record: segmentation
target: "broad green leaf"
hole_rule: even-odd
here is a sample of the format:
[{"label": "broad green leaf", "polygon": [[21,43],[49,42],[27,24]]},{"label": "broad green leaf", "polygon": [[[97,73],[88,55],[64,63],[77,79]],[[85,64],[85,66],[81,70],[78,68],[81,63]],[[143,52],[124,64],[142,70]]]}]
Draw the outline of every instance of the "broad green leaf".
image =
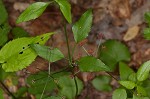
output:
[{"label": "broad green leaf", "polygon": [[150,12],[146,12],[148,13],[145,13],[144,17],[147,23],[150,24]]},{"label": "broad green leaf", "polygon": [[149,75],[150,69],[150,61],[145,62],[138,70],[137,73],[137,80],[139,81],[143,81],[147,79]]},{"label": "broad green leaf", "polygon": [[4,81],[7,77],[7,76],[11,75],[11,73],[5,72],[1,67],[0,65],[0,81]]},{"label": "broad green leaf", "polygon": [[126,64],[122,62],[119,62],[119,71],[121,80],[128,80],[129,75],[130,75],[135,72]]},{"label": "broad green leaf", "polygon": [[129,75],[128,80],[135,82],[137,82],[137,77],[136,73],[133,73]]},{"label": "broad green leaf", "polygon": [[137,96],[133,94],[133,99],[150,99],[150,98],[147,97],[143,97]]},{"label": "broad green leaf", "polygon": [[128,49],[125,45],[118,41],[114,40],[108,40],[102,44],[101,45],[99,49],[98,58],[102,60],[104,63],[110,67],[112,71],[114,71],[118,62],[123,61],[129,61],[130,59],[130,53]]},{"label": "broad green leaf", "polygon": [[102,75],[104,76],[98,76],[92,80],[92,84],[97,90],[102,91],[111,91],[112,89],[111,85],[110,87],[110,83],[111,79],[110,76],[106,76]]},{"label": "broad green leaf", "polygon": [[56,88],[56,85],[54,81],[52,81],[54,80],[49,77],[48,78],[48,74],[44,72],[39,72],[39,73],[34,75],[30,75],[27,79],[27,83],[30,85],[29,90],[28,88],[29,93],[36,95],[37,94],[41,94],[43,91],[45,86],[45,93],[51,93],[49,92],[53,91],[54,88]]},{"label": "broad green leaf", "polygon": [[78,96],[80,94],[83,88],[83,84],[81,80],[77,78],[74,78],[76,79],[78,88],[76,90],[76,88],[75,82],[73,78],[72,79],[69,75],[67,76],[63,76],[58,79],[58,83],[59,89],[60,94],[66,97],[65,99],[74,99],[75,95],[76,95],[76,91],[78,89]]},{"label": "broad green leaf", "polygon": [[63,58],[64,58],[64,56],[58,48],[51,49],[47,46],[36,44],[31,44],[31,48],[34,49],[37,54],[41,57],[49,61],[50,62],[54,62],[59,60]]},{"label": "broad green leaf", "polygon": [[17,92],[16,94],[15,92],[15,96],[19,99],[21,99],[21,98],[28,90],[28,88],[26,87],[22,87],[18,89]]},{"label": "broad green leaf", "polygon": [[8,82],[14,85],[17,85],[18,83],[18,77],[17,77],[15,72],[10,72],[12,73],[8,72],[5,72],[2,68],[1,66],[0,69],[0,80],[1,82],[10,81]]},{"label": "broad green leaf", "polygon": [[144,35],[145,39],[150,40],[150,28],[145,28],[143,32],[144,32]]},{"label": "broad green leaf", "polygon": [[18,18],[16,22],[19,23],[27,21],[38,18],[44,11],[47,7],[49,4],[50,3],[41,2],[38,2],[31,4]]},{"label": "broad green leaf", "polygon": [[3,91],[0,87],[0,99],[4,99],[3,92]]},{"label": "broad green leaf", "polygon": [[75,38],[76,43],[78,43],[87,37],[89,32],[90,32],[91,27],[92,25],[92,21],[93,15],[92,14],[92,10],[89,10],[85,12],[77,22],[73,25],[72,29],[74,36],[74,40]]},{"label": "broad green leaf", "polygon": [[146,90],[148,98],[149,96],[150,98],[150,80],[148,79],[144,81],[143,82],[141,86]]},{"label": "broad green leaf", "polygon": [[137,90],[138,94],[139,94],[143,96],[147,96],[147,92],[146,92],[145,88],[144,88],[141,86],[137,86]]},{"label": "broad green leaf", "polygon": [[134,82],[130,81],[119,81],[119,83],[123,86],[128,89],[133,89],[136,85]]},{"label": "broad green leaf", "polygon": [[[35,95],[35,99],[47,99],[48,96],[46,95],[46,93],[44,94],[43,95],[40,93],[40,94],[37,94]],[[42,95],[42,96],[41,95]]]},{"label": "broad green leaf", "polygon": [[67,1],[69,0],[55,0],[58,4],[60,7],[60,9],[62,13],[66,19],[69,23],[72,23],[71,14],[71,6],[69,2]]},{"label": "broad green leaf", "polygon": [[127,98],[127,94],[125,89],[117,89],[113,92],[112,99],[126,99]]},{"label": "broad green leaf", "polygon": [[3,24],[2,25],[0,28],[0,46],[3,46],[8,40],[8,33],[9,33],[11,28],[10,27],[8,23],[7,22]]},{"label": "broad green leaf", "polygon": [[25,37],[16,39],[9,42],[0,50],[0,63],[2,63],[2,68],[7,72],[11,72],[20,70],[26,67],[32,63],[36,57],[37,55],[30,47],[29,45],[32,44],[37,43],[41,44],[45,44],[45,42],[51,37],[49,36],[53,34],[51,33],[46,33],[48,34],[44,34],[36,37]]},{"label": "broad green leaf", "polygon": [[56,96],[51,96],[47,98],[43,98],[46,99],[62,99],[62,97]]},{"label": "broad green leaf", "polygon": [[[3,3],[3,0],[0,0],[0,25],[1,25],[7,21],[8,15],[8,14]],[[1,37],[1,36],[0,35],[0,37]]]},{"label": "broad green leaf", "polygon": [[78,60],[78,63],[80,71],[87,72],[91,72],[106,71],[110,71],[110,68],[106,65],[100,60],[95,58],[95,57],[90,56],[86,56],[81,58]]},{"label": "broad green leaf", "polygon": [[56,72],[52,72],[51,75],[53,78],[59,78],[63,76],[70,75],[71,75],[71,72],[65,71],[68,69],[64,68],[60,70],[60,71],[64,71],[63,72],[59,72],[59,71]]},{"label": "broad green leaf", "polygon": [[28,31],[27,33],[23,28],[19,27],[16,27],[12,29],[12,33],[14,38],[29,37]]}]

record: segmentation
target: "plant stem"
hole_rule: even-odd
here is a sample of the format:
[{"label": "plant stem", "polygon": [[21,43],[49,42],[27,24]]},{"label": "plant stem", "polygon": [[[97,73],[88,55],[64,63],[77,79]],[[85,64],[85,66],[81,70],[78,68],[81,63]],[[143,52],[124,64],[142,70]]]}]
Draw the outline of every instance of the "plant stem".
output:
[{"label": "plant stem", "polygon": [[106,72],[106,73],[116,80],[118,83],[118,79],[113,76],[113,75],[108,72]]},{"label": "plant stem", "polygon": [[72,60],[73,58],[76,46],[78,45],[76,44],[75,44],[72,51],[71,58]]},{"label": "plant stem", "polygon": [[90,55],[87,50],[86,50],[84,46],[82,46],[83,50],[85,51],[88,56],[90,56]]},{"label": "plant stem", "polygon": [[9,90],[1,80],[0,83],[4,88],[5,90],[6,88],[6,91],[14,98],[12,99],[17,99]]},{"label": "plant stem", "polygon": [[74,80],[76,88],[76,98],[78,94],[78,87],[76,77],[74,74]]},{"label": "plant stem", "polygon": [[68,52],[69,58],[69,64],[71,67],[72,60],[70,52],[70,48],[68,38],[66,27],[66,24],[64,24],[64,31],[66,40]]}]

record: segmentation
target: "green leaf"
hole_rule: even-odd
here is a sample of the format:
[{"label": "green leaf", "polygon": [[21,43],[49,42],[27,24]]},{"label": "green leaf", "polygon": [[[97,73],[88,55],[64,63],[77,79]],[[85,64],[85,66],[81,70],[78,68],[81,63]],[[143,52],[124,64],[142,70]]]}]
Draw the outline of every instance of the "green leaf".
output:
[{"label": "green leaf", "polygon": [[14,38],[29,37],[28,31],[27,33],[23,28],[19,27],[16,27],[12,29],[12,33]]},{"label": "green leaf", "polygon": [[38,2],[31,4],[18,18],[16,22],[19,23],[27,21],[38,18],[44,11],[47,7],[49,4],[50,3],[39,2]]},{"label": "green leaf", "polygon": [[85,12],[77,22],[73,25],[72,29],[74,36],[74,40],[75,38],[76,43],[78,43],[87,37],[89,32],[90,32],[91,27],[92,25],[92,21],[93,15],[92,14],[92,10],[89,10]]},{"label": "green leaf", "polygon": [[49,61],[50,62],[54,62],[59,60],[63,58],[64,58],[64,56],[58,48],[51,49],[47,46],[36,44],[31,44],[31,48],[34,49],[37,54],[41,57]]},{"label": "green leaf", "polygon": [[43,98],[46,99],[62,99],[62,97],[56,96],[51,96],[47,98]]},{"label": "green leaf", "polygon": [[20,98],[28,91],[28,88],[26,87],[21,87],[21,89],[20,87],[18,91],[17,89],[17,93],[15,93],[17,98],[19,99]]},{"label": "green leaf", "polygon": [[0,81],[4,81],[5,78],[6,80],[6,78],[10,73],[5,72],[1,67],[0,65]]},{"label": "green leaf", "polygon": [[147,92],[146,92],[145,88],[144,88],[141,86],[137,86],[137,90],[138,94],[139,94],[143,96],[147,96]]},{"label": "green leaf", "polygon": [[110,87],[110,83],[111,79],[110,76],[106,76],[102,75],[104,76],[98,76],[92,80],[92,84],[97,90],[102,91],[111,91],[112,89],[111,85]]},{"label": "green leaf", "polygon": [[[1,25],[5,22],[7,21],[8,15],[8,14],[3,3],[3,0],[0,0],[0,14],[1,12],[0,19],[0,25]],[[1,36],[0,35],[0,37],[1,37]]]},{"label": "green leaf", "polygon": [[137,96],[133,94],[133,99],[150,99],[150,98],[147,97],[143,97]]},{"label": "green leaf", "polygon": [[69,2],[67,1],[69,0],[55,0],[58,4],[60,7],[60,9],[62,13],[66,19],[69,23],[72,23],[71,14],[71,6]]},{"label": "green leaf", "polygon": [[56,88],[56,85],[54,81],[52,81],[54,80],[49,77],[48,78],[48,74],[44,72],[39,72],[39,73],[34,75],[30,75],[27,79],[27,83],[30,85],[29,90],[28,88],[29,93],[36,95],[37,94],[41,94],[43,91],[45,86],[45,92],[43,93],[51,93],[49,92],[53,91],[54,88]]},{"label": "green leaf", "polygon": [[112,99],[126,99],[127,98],[127,94],[125,89],[117,89],[113,92]]},{"label": "green leaf", "polygon": [[122,62],[119,62],[119,71],[121,80],[128,80],[129,75],[130,75],[135,72],[130,68],[129,67],[128,65]]},{"label": "green leaf", "polygon": [[143,32],[144,32],[144,37],[145,39],[150,40],[150,28],[145,28]]},{"label": "green leaf", "polygon": [[136,73],[133,73],[129,75],[128,80],[135,82],[137,82],[137,77]]},{"label": "green leaf", "polygon": [[133,89],[136,85],[134,82],[130,81],[119,81],[119,83],[123,86],[128,89]]},{"label": "green leaf", "polygon": [[2,27],[0,27],[0,46],[3,46],[8,40],[8,33],[9,33],[11,28],[10,27],[8,23],[7,22],[3,24],[2,23]]},{"label": "green leaf", "polygon": [[150,24],[150,12],[146,12],[148,13],[145,13],[144,17],[147,23]]},{"label": "green leaf", "polygon": [[150,61],[145,62],[138,70],[137,73],[137,80],[139,81],[143,81],[147,79],[149,75],[150,69]]},{"label": "green leaf", "polygon": [[78,63],[80,71],[85,72],[91,72],[106,71],[110,71],[110,68],[106,65],[100,60],[95,58],[95,57],[90,56],[86,56],[81,58],[78,60]]},{"label": "green leaf", "polygon": [[2,63],[2,68],[7,72],[11,72],[20,70],[26,67],[33,62],[37,55],[30,47],[29,45],[32,44],[37,43],[41,44],[45,44],[45,42],[51,37],[49,36],[53,34],[51,33],[46,33],[48,34],[44,34],[36,37],[25,37],[16,39],[9,42],[0,50],[0,63]]},{"label": "green leaf", "polygon": [[118,62],[123,61],[129,61],[130,59],[130,53],[128,49],[125,45],[118,41],[114,40],[108,40],[102,44],[101,45],[99,49],[98,58],[102,60],[104,63],[110,67],[112,71],[114,71]]},{"label": "green leaf", "polygon": [[[66,97],[65,99],[74,99],[74,98],[76,94],[76,89],[77,91],[74,79],[72,78],[68,75],[69,76],[63,76],[58,79],[58,83],[59,89],[60,94]],[[78,90],[78,96],[80,94],[83,88],[83,84],[81,80],[77,78],[75,78],[77,82]]]},{"label": "green leaf", "polygon": [[150,96],[150,92],[149,94],[150,90],[150,80],[148,79],[144,81],[143,82],[141,86],[146,90],[146,93],[149,98]]},{"label": "green leaf", "polygon": [[3,91],[0,87],[0,99],[4,99],[3,92]]}]

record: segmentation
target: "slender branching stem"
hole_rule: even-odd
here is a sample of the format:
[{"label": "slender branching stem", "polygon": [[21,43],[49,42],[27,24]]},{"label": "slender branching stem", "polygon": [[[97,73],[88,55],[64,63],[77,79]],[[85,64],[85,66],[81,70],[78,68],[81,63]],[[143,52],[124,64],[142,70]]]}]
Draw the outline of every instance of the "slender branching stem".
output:
[{"label": "slender branching stem", "polygon": [[76,46],[78,45],[76,44],[75,44],[72,51],[71,58],[72,60],[73,58]]},{"label": "slender branching stem", "polygon": [[118,79],[113,76],[113,75],[108,72],[106,72],[107,74],[113,78],[118,82]]},{"label": "slender branching stem", "polygon": [[13,99],[17,99],[9,90],[6,86],[1,80],[0,83],[4,88],[13,98]]},{"label": "slender branching stem", "polygon": [[76,98],[78,95],[78,86],[76,76],[74,74],[74,80],[76,88]]},{"label": "slender branching stem", "polygon": [[72,62],[72,57],[71,56],[69,43],[67,31],[66,26],[66,24],[64,24],[64,31],[66,40],[68,52],[69,62],[70,67]]}]

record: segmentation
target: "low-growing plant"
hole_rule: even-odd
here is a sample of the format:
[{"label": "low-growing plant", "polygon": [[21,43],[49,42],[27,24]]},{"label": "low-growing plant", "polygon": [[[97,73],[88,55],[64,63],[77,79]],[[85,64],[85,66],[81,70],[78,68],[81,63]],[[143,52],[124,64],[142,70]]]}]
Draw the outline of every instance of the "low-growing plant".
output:
[{"label": "low-growing plant", "polygon": [[[0,82],[4,89],[15,99],[20,98],[27,98],[28,94],[32,94],[38,99],[73,99],[77,98],[80,94],[84,86],[83,82],[78,78],[77,74],[85,72],[99,72],[103,71],[107,73],[107,75],[96,76],[91,82],[94,88],[100,91],[112,91],[112,86],[110,84],[111,78],[115,79],[121,86],[113,91],[112,99],[149,99],[150,95],[148,92],[150,89],[149,81],[150,61],[145,62],[138,70],[137,72],[133,71],[125,62],[130,61],[130,53],[127,47],[122,43],[116,40],[108,40],[101,44],[100,40],[98,46],[98,47],[94,54],[89,52],[85,49],[83,45],[84,41],[88,35],[92,26],[92,21],[93,17],[92,13],[92,9],[87,10],[80,18],[78,21],[72,24],[71,7],[70,3],[66,0],[53,0],[49,2],[36,2],[30,5],[18,18],[16,22],[19,23],[32,20],[38,18],[45,10],[50,4],[56,3],[59,7],[62,13],[64,21],[64,33],[66,40],[68,50],[68,54],[67,58],[58,48],[53,48],[49,46],[44,45],[53,34],[56,34],[52,32],[43,34],[39,36],[33,37],[29,37],[28,33],[20,27],[10,28],[10,27],[7,21],[8,16],[5,8],[1,0],[0,1],[0,9],[4,16],[0,16],[0,36],[5,38],[0,40],[0,46],[2,47],[0,51],[0,66],[1,64],[0,73]],[[48,61],[49,63],[48,71],[41,71],[37,74],[29,75],[26,80],[28,86],[24,86],[18,89],[19,90],[15,93],[10,92],[7,87],[4,83],[4,79],[10,78],[8,79],[14,84],[18,82],[13,82],[13,77],[9,77],[16,74],[15,72],[23,69],[30,65],[34,61],[37,56],[39,56]],[[51,71],[51,67],[50,64],[59,60],[63,59],[63,58],[67,59],[68,63],[64,68],[57,71]],[[75,42],[74,48],[71,48],[70,46],[68,34],[66,27],[68,23],[72,25],[71,26]],[[78,59],[74,59],[74,53],[77,46],[81,46],[85,51],[87,55],[86,56],[82,56]],[[110,73],[117,69],[119,65],[119,78],[116,78]],[[12,32],[14,39],[8,42],[8,34],[11,29],[13,31]],[[0,99],[4,99],[3,95],[3,91],[0,87]],[[150,17],[146,15],[146,18],[149,22]],[[145,33],[146,37],[150,37]]]}]

